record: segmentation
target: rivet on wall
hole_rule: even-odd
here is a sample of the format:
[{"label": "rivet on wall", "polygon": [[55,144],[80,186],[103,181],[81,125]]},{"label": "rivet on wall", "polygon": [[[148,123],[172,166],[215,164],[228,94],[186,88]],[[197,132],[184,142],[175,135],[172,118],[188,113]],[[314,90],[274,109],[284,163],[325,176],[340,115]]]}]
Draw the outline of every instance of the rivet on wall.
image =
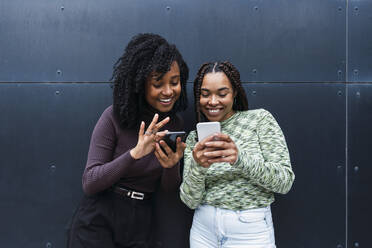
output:
[{"label": "rivet on wall", "polygon": [[53,163],[51,166],[50,164],[50,172],[53,173],[56,171],[56,167]]},{"label": "rivet on wall", "polygon": [[357,242],[355,242],[354,245],[354,247],[358,248],[359,247],[359,243]]},{"label": "rivet on wall", "polygon": [[356,96],[359,98],[361,95],[359,91],[357,93],[356,91]]},{"label": "rivet on wall", "polygon": [[49,242],[46,243],[46,248],[52,248],[52,244]]},{"label": "rivet on wall", "polygon": [[342,91],[338,91],[337,95],[338,93],[338,96],[342,96]]},{"label": "rivet on wall", "polygon": [[354,172],[357,173],[359,171],[359,167],[357,166],[354,167]]},{"label": "rivet on wall", "polygon": [[357,81],[358,79],[359,74],[359,70],[358,69],[354,69],[353,71],[353,75],[354,81]]},{"label": "rivet on wall", "polygon": [[65,7],[63,6],[61,6],[60,10],[61,8],[61,11],[64,11]]},{"label": "rivet on wall", "polygon": [[166,8],[167,11],[170,11],[171,9],[170,5],[169,7],[168,5]]}]

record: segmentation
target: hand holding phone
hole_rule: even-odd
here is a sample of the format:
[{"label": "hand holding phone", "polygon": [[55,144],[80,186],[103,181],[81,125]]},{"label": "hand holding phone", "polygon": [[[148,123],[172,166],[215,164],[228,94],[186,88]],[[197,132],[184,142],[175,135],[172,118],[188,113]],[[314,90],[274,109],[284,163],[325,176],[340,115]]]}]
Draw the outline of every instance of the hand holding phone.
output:
[{"label": "hand holding phone", "polygon": [[[180,131],[176,132],[167,132],[162,139],[156,145],[155,151],[154,153],[163,168],[171,168],[177,164],[183,156],[184,149],[186,148],[186,143],[181,143],[185,141],[186,133],[183,131]],[[178,140],[180,136],[181,142],[180,142],[177,147],[177,138]],[[166,145],[169,147],[162,147]]]}]

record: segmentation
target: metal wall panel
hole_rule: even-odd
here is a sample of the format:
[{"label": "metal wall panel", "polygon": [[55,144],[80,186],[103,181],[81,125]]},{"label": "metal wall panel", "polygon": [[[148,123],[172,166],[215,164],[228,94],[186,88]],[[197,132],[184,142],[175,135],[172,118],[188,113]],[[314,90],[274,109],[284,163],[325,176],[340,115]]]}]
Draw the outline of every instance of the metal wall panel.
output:
[{"label": "metal wall panel", "polygon": [[348,166],[348,239],[349,248],[367,247],[371,247],[371,233],[370,228],[372,217],[371,207],[372,202],[371,185],[372,172],[371,159],[372,135],[372,130],[371,126],[372,120],[372,83],[367,84],[352,84],[347,86],[348,90]]},{"label": "metal wall panel", "polygon": [[295,1],[287,0],[276,1],[242,0],[227,1],[221,0],[191,1],[112,0],[91,2],[87,0],[71,1],[58,1],[36,0],[32,1],[9,0],[0,2],[0,81],[7,82],[27,81],[40,82],[46,81],[65,82],[96,82],[107,81],[111,76],[113,64],[121,54],[130,37],[139,32],[154,32],[163,35],[178,46],[190,66],[192,79],[201,63],[211,60],[230,60],[239,67],[243,81],[272,81],[295,82],[308,81],[317,82],[345,80],[346,42],[345,36],[346,24],[346,1],[302,0]]},{"label": "metal wall panel", "polygon": [[0,227],[0,246],[8,248],[32,247],[65,247],[65,231],[68,222],[82,194],[81,183],[81,177],[86,161],[91,132],[100,114],[111,101],[111,90],[108,84],[40,84],[36,83],[16,84],[0,84],[0,145],[1,149],[0,184],[0,218],[3,223]]},{"label": "metal wall panel", "polygon": [[292,164],[296,177],[292,190],[285,196],[277,195],[277,200],[273,205],[273,214],[277,243],[278,247],[297,247],[308,248],[345,247],[346,214],[345,147],[345,130],[346,120],[345,113],[346,101],[344,84],[271,84],[245,84],[247,91],[250,105],[254,108],[262,107],[272,112],[285,134],[290,152]]},{"label": "metal wall panel", "polygon": [[[100,114],[111,103],[111,90],[107,84],[73,84],[69,83],[51,84],[30,83],[18,84],[0,84],[0,108],[1,114],[0,146],[2,150],[0,173],[0,188],[8,190],[0,190],[1,204],[0,218],[8,224],[0,226],[0,243],[5,247],[64,247],[66,227],[81,196],[81,177],[85,162],[91,132]],[[256,84],[244,84],[251,108],[265,108],[272,112],[282,128],[287,140],[296,177],[296,181],[290,193],[284,196],[277,196],[277,200],[273,206],[273,211],[278,247],[299,248],[297,247],[322,248],[334,247],[345,244],[345,154],[345,84]],[[173,196],[160,193],[162,210],[157,213],[164,219],[157,229],[166,248],[177,247],[187,247],[188,234],[187,229],[191,222],[192,212],[188,210]],[[190,108],[183,113],[188,129],[194,129],[192,94],[189,94]],[[188,84],[188,93],[192,91],[192,84]],[[176,227],[169,231],[169,226]]]},{"label": "metal wall panel", "polygon": [[348,33],[347,37],[348,41],[348,75],[347,80],[351,82],[372,82],[372,30],[372,2],[364,0],[349,0],[348,23]]}]

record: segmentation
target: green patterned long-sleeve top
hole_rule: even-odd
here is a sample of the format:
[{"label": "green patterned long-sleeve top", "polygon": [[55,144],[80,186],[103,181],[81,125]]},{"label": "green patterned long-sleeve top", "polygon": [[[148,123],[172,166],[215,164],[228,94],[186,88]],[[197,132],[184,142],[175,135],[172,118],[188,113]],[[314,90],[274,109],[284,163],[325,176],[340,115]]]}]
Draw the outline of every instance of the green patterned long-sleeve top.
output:
[{"label": "green patterned long-sleeve top", "polygon": [[228,135],[235,143],[238,149],[238,159],[232,166],[228,163],[214,163],[209,168],[205,168],[197,164],[193,158],[192,151],[197,141],[197,135],[195,131],[190,132],[186,141],[187,145],[184,156],[184,166],[183,181],[180,188],[180,195],[181,199],[186,205],[192,209],[196,209],[199,205],[206,204],[225,209],[236,210],[259,208],[270,205],[274,200],[274,193],[279,193],[284,194],[289,191],[293,183],[295,176],[292,170],[290,160],[288,149],[281,129],[272,115],[267,111],[263,109],[239,111],[227,120],[221,122],[221,132]]}]

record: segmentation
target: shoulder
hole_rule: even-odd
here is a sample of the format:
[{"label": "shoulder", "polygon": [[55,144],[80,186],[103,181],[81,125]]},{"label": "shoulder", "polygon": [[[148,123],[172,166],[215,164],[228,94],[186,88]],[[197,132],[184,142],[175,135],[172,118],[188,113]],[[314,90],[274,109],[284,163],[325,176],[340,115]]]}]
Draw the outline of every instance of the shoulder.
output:
[{"label": "shoulder", "polygon": [[109,118],[113,117],[113,106],[111,105],[109,106],[105,109],[101,115],[101,117]]},{"label": "shoulder", "polygon": [[258,109],[256,109],[244,111],[240,111],[238,117],[239,120],[244,119],[248,119],[252,121],[257,120],[255,121],[259,121],[266,118],[273,118],[271,113],[267,110],[262,108]]},{"label": "shoulder", "polygon": [[269,111],[266,110],[261,108],[262,109],[256,109],[244,111],[238,111],[235,120],[229,125],[229,129],[234,129],[239,130],[242,132],[244,132],[248,130],[255,130],[266,123],[270,123],[275,122],[275,120]]},{"label": "shoulder", "polygon": [[113,109],[112,105],[110,105],[103,111],[96,125],[96,126],[108,128],[115,128],[116,125],[117,127],[117,123],[113,113]]}]

